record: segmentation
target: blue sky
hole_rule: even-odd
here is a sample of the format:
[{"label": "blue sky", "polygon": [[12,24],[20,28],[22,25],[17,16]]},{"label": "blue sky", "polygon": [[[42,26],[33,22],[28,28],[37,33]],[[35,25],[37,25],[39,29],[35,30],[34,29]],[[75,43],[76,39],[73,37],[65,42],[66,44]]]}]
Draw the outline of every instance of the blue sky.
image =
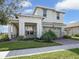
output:
[{"label": "blue sky", "polygon": [[[69,24],[67,23],[71,23],[78,22],[79,20],[79,0],[29,0],[21,2],[20,6],[21,5],[24,7],[20,10],[19,10],[21,13],[28,14],[32,13],[35,7],[41,5],[39,6],[43,6],[56,9],[62,11],[66,12],[65,13],[64,18],[64,23]],[[9,31],[7,30],[8,26],[7,28],[5,27],[1,28],[0,26],[1,29],[0,30],[1,32],[5,30],[2,29],[7,29],[4,31]],[[10,1],[12,0],[7,0]]]},{"label": "blue sky", "polygon": [[3,26],[5,25],[1,26],[0,24],[0,33],[8,33],[8,26]]},{"label": "blue sky", "polygon": [[[33,12],[33,10],[36,6],[41,5],[41,6],[46,6],[46,7],[54,8],[58,10],[64,10],[65,13],[65,16],[64,16],[64,23],[68,24],[68,23],[73,23],[73,22],[76,22],[79,21],[79,0],[27,0],[30,4],[25,3],[26,7],[23,9],[24,12],[23,13],[30,13]],[[24,4],[23,5],[24,5]],[[31,5],[30,5],[31,4]]]}]

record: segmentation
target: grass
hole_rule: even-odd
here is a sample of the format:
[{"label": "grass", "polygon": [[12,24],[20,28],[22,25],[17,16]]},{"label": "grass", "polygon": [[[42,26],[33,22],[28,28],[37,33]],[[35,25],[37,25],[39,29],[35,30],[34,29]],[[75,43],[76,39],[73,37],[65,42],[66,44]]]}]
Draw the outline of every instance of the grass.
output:
[{"label": "grass", "polygon": [[79,59],[79,48],[75,48],[77,49],[72,49],[64,51],[55,52],[43,54],[30,56],[19,57],[15,58],[9,58],[12,59]]},{"label": "grass", "polygon": [[20,41],[8,42],[0,42],[0,51],[15,50],[22,49],[35,48],[43,47],[52,46],[61,45],[61,44],[54,42],[48,42],[50,43],[46,42],[40,42],[32,40],[28,41]]},{"label": "grass", "polygon": [[72,36],[71,38],[74,40],[79,40],[79,37],[76,37]]},{"label": "grass", "polygon": [[64,38],[67,39],[75,40],[79,40],[79,37],[75,36],[69,36],[65,35]]}]

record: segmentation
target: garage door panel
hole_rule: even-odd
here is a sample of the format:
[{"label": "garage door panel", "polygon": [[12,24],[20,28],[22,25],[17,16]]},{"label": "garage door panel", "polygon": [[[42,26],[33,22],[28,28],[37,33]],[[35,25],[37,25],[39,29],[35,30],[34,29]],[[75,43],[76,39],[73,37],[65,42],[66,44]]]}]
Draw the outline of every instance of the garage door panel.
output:
[{"label": "garage door panel", "polygon": [[48,32],[50,30],[54,32],[57,36],[58,37],[62,36],[61,35],[61,28],[56,28],[44,27],[43,29],[43,33]]}]

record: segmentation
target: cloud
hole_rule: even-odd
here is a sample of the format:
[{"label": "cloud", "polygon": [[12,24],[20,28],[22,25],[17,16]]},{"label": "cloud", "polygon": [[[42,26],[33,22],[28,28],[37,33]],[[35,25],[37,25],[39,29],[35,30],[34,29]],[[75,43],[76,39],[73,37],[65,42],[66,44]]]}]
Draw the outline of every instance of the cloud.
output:
[{"label": "cloud", "polygon": [[23,14],[32,14],[33,10],[34,9],[27,9],[23,11]]},{"label": "cloud", "polygon": [[66,10],[70,9],[79,10],[79,0],[62,0],[62,1],[57,3],[55,7],[57,9],[62,9]]},{"label": "cloud", "polygon": [[28,1],[22,1],[20,4],[20,6],[25,7],[31,7],[32,5],[32,3]]},{"label": "cloud", "polygon": [[74,23],[79,22],[75,20],[72,21],[68,23]]}]

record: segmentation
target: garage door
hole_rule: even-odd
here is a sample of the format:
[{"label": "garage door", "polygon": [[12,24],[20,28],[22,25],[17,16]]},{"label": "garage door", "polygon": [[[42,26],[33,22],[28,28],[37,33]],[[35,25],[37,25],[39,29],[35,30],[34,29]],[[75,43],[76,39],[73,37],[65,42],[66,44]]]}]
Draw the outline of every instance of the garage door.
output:
[{"label": "garage door", "polygon": [[62,36],[61,35],[61,28],[56,27],[56,28],[44,27],[43,29],[43,33],[48,32],[50,30],[54,32],[57,36],[58,37]]}]

